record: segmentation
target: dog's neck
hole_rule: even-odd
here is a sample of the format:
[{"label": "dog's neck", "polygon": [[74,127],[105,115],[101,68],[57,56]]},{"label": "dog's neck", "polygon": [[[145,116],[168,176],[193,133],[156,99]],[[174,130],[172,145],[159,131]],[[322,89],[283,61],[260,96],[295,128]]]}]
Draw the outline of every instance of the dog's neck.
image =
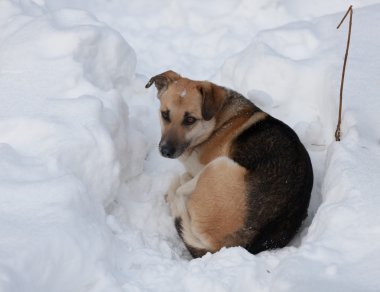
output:
[{"label": "dog's neck", "polygon": [[226,97],[223,105],[221,109],[218,113],[215,118],[216,122],[214,133],[219,131],[222,127],[230,123],[233,123],[236,119],[240,119],[244,118],[249,119],[254,113],[258,112],[262,112],[262,110],[256,106],[249,100],[242,95],[234,91],[229,89],[225,89],[226,91]]},{"label": "dog's neck", "polygon": [[259,113],[264,116],[264,113],[250,101],[240,94],[230,89],[226,89],[226,97],[222,107],[215,117],[215,126],[213,130],[206,140],[192,147],[187,149],[180,159],[185,165],[189,164],[186,162],[191,156],[197,157],[202,154],[199,151],[203,152],[204,148],[214,139],[219,140],[223,143],[223,136],[232,134],[228,129],[234,128],[238,129],[256,114]]}]

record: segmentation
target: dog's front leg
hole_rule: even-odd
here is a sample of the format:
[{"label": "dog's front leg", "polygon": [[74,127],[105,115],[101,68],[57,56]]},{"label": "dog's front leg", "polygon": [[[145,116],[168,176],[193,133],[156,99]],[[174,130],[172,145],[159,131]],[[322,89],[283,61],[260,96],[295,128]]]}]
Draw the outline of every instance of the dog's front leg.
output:
[{"label": "dog's front leg", "polygon": [[174,177],[169,186],[168,192],[166,193],[165,197],[165,201],[169,203],[173,200],[177,190],[180,186],[191,180],[193,177],[187,172],[186,172],[180,176],[178,175]]},{"label": "dog's front leg", "polygon": [[174,181],[169,189],[168,194],[167,200],[169,204],[172,217],[178,217],[184,212],[186,212],[186,204],[189,197],[194,190],[199,176],[198,175],[193,178],[187,173],[178,178]]}]

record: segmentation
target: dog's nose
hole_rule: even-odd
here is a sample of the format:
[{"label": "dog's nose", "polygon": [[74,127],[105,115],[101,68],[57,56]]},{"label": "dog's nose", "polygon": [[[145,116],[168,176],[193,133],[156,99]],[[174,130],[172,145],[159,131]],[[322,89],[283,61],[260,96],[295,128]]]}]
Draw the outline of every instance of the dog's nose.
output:
[{"label": "dog's nose", "polygon": [[168,144],[167,144],[165,145],[164,145],[160,147],[160,151],[162,155],[163,156],[168,158],[172,158],[176,150],[172,145]]}]

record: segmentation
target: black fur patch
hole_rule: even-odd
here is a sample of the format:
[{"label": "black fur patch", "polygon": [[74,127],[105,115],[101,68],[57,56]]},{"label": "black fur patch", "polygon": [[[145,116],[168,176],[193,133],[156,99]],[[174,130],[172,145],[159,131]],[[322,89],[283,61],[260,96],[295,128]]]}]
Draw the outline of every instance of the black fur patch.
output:
[{"label": "black fur patch", "polygon": [[180,217],[176,217],[174,221],[175,227],[177,231],[178,234],[183,241],[182,225],[182,219]]},{"label": "black fur patch", "polygon": [[293,237],[301,225],[304,218],[306,217],[313,183],[313,173],[309,155],[294,131],[281,121],[269,116],[269,117],[251,126],[236,138],[231,149],[231,158],[250,171],[246,176],[246,182],[248,186],[248,209],[245,226],[243,233],[245,238],[242,242],[250,242],[244,246],[251,252],[256,253],[261,251],[285,246]]}]

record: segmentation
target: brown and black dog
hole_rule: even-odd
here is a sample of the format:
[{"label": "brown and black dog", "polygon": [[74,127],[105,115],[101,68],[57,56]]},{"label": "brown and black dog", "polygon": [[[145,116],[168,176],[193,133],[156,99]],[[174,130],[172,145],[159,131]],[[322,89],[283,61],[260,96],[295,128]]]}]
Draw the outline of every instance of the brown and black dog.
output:
[{"label": "brown and black dog", "polygon": [[193,257],[199,257],[208,252],[217,252],[221,247],[242,246],[252,253],[285,246],[296,233],[307,213],[313,182],[313,174],[311,162],[307,152],[294,131],[285,124],[262,111],[251,102],[238,93],[206,81],[194,81],[183,77],[172,71],[168,71],[151,78],[145,88],[149,87],[154,83],[157,89],[160,102],[162,136],[159,146],[161,154],[168,158],[178,158],[188,171],[174,182],[168,192],[167,198],[178,232]]}]

